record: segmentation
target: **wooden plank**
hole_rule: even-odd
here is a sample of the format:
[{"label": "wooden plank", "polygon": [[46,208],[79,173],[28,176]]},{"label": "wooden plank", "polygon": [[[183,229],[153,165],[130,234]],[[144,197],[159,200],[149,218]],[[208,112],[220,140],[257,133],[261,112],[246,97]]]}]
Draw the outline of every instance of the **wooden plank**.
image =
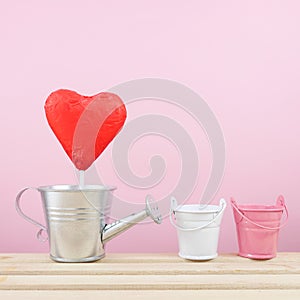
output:
[{"label": "wooden plank", "polygon": [[189,263],[183,262],[174,264],[172,263],[156,263],[149,264],[133,263],[129,264],[125,263],[111,264],[101,264],[97,263],[79,264],[45,263],[22,263],[0,264],[0,274],[3,275],[127,275],[178,275],[223,274],[300,274],[300,263],[287,264],[269,263],[265,264],[264,262],[258,263],[252,263],[251,261],[242,264],[220,263],[217,264],[208,262],[196,263]]},{"label": "wooden plank", "polygon": [[225,289],[295,289],[300,289],[300,274],[289,275],[254,275],[92,275],[88,276],[80,275],[69,275],[59,276],[39,275],[35,276],[5,275],[0,275],[0,290],[94,290],[133,290],[137,289],[142,290],[187,290],[210,289],[216,290]]},{"label": "wooden plank", "polygon": [[[172,263],[180,263],[184,262],[191,263],[196,263],[186,260],[182,259],[175,254],[162,253],[148,254],[129,253],[123,254],[113,254],[109,253],[105,258],[97,262],[102,264],[109,263],[141,263],[150,264],[154,262],[161,263],[159,262]],[[247,262],[259,263],[264,262],[265,264],[272,263],[291,263],[300,262],[300,252],[295,253],[289,252],[291,253],[278,253],[277,257],[270,260],[263,261],[255,260],[250,260],[246,258],[240,257],[236,254],[225,254],[219,255],[215,260],[209,261],[216,264],[224,262],[227,263],[239,264]],[[26,253],[9,253],[5,254],[0,254],[0,263],[11,263],[15,262],[22,263],[53,263],[50,259],[48,254]]]},{"label": "wooden plank", "polygon": [[300,253],[290,253],[284,254],[280,253],[277,258],[271,260],[261,261],[242,258],[235,255],[223,255],[214,260],[203,262],[195,262],[184,260],[173,254],[109,254],[107,258],[94,263],[78,264],[60,263],[56,263],[50,260],[47,254],[22,254],[0,255],[0,274],[5,275],[109,275],[155,275],[174,275],[221,274],[300,274]]},{"label": "wooden plank", "polygon": [[300,253],[279,253],[275,259],[265,261],[251,260],[239,257],[235,254],[220,255],[217,259],[204,262],[194,262],[182,259],[175,254],[108,254],[106,258],[95,263],[75,264],[56,263],[50,260],[48,254],[0,254],[0,299],[34,299],[38,297],[44,299],[93,299],[97,296],[113,299],[149,299],[155,297],[162,299],[181,299],[186,296],[190,299],[197,299],[204,297],[211,299],[255,299],[264,297],[275,299],[300,299]]},{"label": "wooden plank", "polygon": [[262,299],[283,300],[300,300],[300,290],[220,290],[216,291],[212,290],[189,290],[183,291],[181,290],[177,291],[172,290],[164,291],[141,291],[137,290],[125,291],[116,291],[112,290],[98,291],[50,291],[0,291],[0,299],[9,300],[70,300],[93,300],[97,299],[124,300],[151,300],[155,299],[174,300],[181,300],[185,299],[194,300],[204,299],[217,300],[231,300],[235,299],[252,300]]}]

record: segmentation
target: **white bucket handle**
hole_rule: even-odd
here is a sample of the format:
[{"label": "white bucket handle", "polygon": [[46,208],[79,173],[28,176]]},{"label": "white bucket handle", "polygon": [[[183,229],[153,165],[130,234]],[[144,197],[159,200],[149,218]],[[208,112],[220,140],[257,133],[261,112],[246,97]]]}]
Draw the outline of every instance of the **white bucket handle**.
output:
[{"label": "white bucket handle", "polygon": [[43,225],[29,217],[23,212],[20,206],[21,197],[25,191],[29,190],[33,190],[38,191],[37,188],[32,187],[28,187],[26,188],[25,188],[18,193],[15,204],[16,210],[19,214],[21,216],[26,220],[31,223],[39,227],[40,229],[37,233],[37,239],[42,242],[44,242],[48,240],[48,238],[43,238],[42,235],[43,232],[47,232],[47,228]]},{"label": "white bucket handle", "polygon": [[201,227],[189,228],[185,228],[178,225],[174,223],[172,216],[173,213],[175,216],[175,208],[178,206],[175,197],[171,197],[171,208],[169,216],[170,222],[173,226],[179,230],[185,231],[189,231],[200,230],[205,228],[210,225],[222,214],[226,207],[226,201],[222,198],[219,203],[221,207],[216,216],[210,221],[204,225],[200,226]]},{"label": "white bucket handle", "polygon": [[277,203],[282,205],[286,214],[286,218],[285,220],[280,226],[276,227],[270,227],[264,226],[253,221],[247,217],[241,212],[237,206],[236,201],[232,198],[231,197],[231,202],[232,206],[241,217],[245,219],[250,223],[260,228],[266,229],[269,230],[278,230],[284,227],[287,223],[289,216],[287,208],[285,202],[284,198],[281,194],[277,199]]}]

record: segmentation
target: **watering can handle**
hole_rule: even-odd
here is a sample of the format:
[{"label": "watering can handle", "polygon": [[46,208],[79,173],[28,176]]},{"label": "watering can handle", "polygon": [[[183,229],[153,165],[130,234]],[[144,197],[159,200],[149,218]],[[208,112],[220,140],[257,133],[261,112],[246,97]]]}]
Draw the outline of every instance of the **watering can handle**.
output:
[{"label": "watering can handle", "polygon": [[210,225],[222,214],[226,207],[226,201],[223,199],[220,200],[220,205],[222,206],[221,210],[219,210],[216,216],[210,221],[204,225],[199,227],[191,228],[186,228],[179,226],[176,224],[175,224],[173,219],[171,215],[175,213],[175,210],[177,206],[177,202],[175,198],[173,197],[171,197],[171,208],[169,216],[170,221],[173,226],[178,229],[184,231],[190,231],[199,230],[205,228]]},{"label": "watering can handle", "polygon": [[284,222],[284,223],[277,227],[267,227],[257,223],[253,221],[247,217],[241,212],[237,206],[236,201],[232,198],[231,197],[231,202],[232,206],[240,216],[246,220],[250,223],[258,227],[269,230],[278,230],[284,227],[287,223],[289,215],[288,212],[287,208],[285,204],[284,198],[281,194],[277,199],[277,203],[282,205],[283,206],[286,213],[286,218]]},{"label": "watering can handle", "polygon": [[47,232],[47,228],[43,225],[29,217],[23,212],[20,206],[21,196],[22,198],[23,193],[27,191],[28,190],[36,190],[37,192],[37,189],[33,187],[28,187],[26,188],[25,188],[18,193],[15,204],[16,210],[19,214],[21,216],[26,220],[31,223],[39,227],[40,229],[37,234],[37,237],[39,241],[44,242],[49,239],[48,238],[44,238],[43,239],[42,234],[44,231]]}]

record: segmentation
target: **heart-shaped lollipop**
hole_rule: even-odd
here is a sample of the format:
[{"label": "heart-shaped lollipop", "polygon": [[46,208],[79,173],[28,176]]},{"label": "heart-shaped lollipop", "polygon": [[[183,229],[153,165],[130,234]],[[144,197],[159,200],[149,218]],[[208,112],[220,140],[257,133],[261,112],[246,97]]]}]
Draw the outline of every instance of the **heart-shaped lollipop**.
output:
[{"label": "heart-shaped lollipop", "polygon": [[103,92],[93,96],[83,96],[73,91],[60,89],[50,94],[46,101],[45,106],[46,117],[51,128],[67,154],[78,170],[86,170],[99,156],[122,128],[126,118],[126,108],[120,97],[113,93]]}]

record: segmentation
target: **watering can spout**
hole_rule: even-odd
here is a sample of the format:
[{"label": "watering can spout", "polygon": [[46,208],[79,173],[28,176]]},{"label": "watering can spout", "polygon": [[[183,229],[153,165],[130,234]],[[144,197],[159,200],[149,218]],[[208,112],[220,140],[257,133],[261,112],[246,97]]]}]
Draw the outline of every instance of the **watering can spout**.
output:
[{"label": "watering can spout", "polygon": [[157,205],[154,202],[149,194],[146,198],[146,205],[145,209],[137,213],[134,213],[115,222],[107,225],[104,228],[102,232],[102,242],[105,243],[131,227],[147,218],[148,216],[152,218],[152,219],[155,223],[159,224],[162,222],[162,218]]}]

